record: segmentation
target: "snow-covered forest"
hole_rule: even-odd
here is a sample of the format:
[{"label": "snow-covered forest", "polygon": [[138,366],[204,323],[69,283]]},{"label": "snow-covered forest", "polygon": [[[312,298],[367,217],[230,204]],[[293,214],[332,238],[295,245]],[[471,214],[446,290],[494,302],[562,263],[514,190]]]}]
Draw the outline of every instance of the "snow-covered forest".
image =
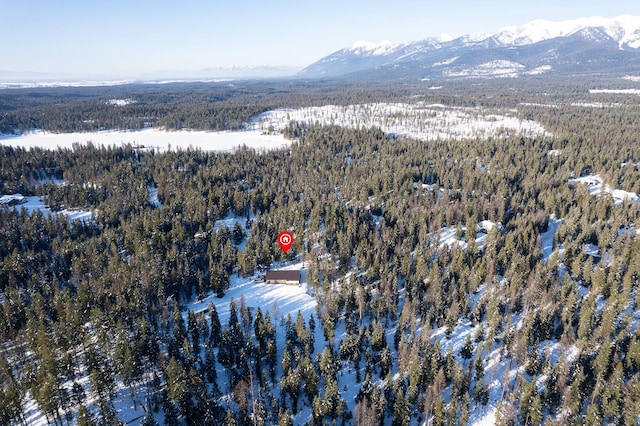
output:
[{"label": "snow-covered forest", "polygon": [[[258,425],[637,424],[640,420],[640,146],[636,143],[640,106],[635,94],[591,91],[592,81],[546,81],[516,89],[507,81],[428,89],[421,87],[300,87],[298,92],[285,82],[267,91],[262,85],[168,86],[164,95],[135,87],[66,89],[45,103],[37,90],[0,92],[2,138],[0,148],[0,424]],[[163,150],[131,143],[97,144],[74,143],[65,149],[14,144],[32,128],[62,137],[69,132],[143,129],[151,135],[234,129],[287,137],[287,143],[263,149],[243,145],[233,150],[178,146]],[[300,270],[301,285],[265,284],[267,269]],[[296,236],[293,247],[285,254],[275,240],[284,229]]]}]

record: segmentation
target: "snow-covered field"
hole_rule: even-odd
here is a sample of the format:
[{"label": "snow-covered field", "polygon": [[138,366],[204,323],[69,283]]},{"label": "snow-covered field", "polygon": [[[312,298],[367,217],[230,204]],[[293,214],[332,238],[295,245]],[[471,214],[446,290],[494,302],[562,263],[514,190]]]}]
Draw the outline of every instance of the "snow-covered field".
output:
[{"label": "snow-covered field", "polygon": [[280,109],[266,112],[255,118],[249,127],[254,130],[265,131],[270,128],[280,132],[292,121],[308,123],[333,124],[342,126],[360,128],[378,127],[386,133],[410,137],[421,140],[451,139],[499,137],[517,134],[528,136],[549,135],[540,123],[530,120],[523,120],[517,117],[514,110],[502,110],[498,113],[476,108],[449,107],[439,104],[409,103],[374,103],[343,106],[329,105],[296,109]]},{"label": "snow-covered field", "polygon": [[[76,144],[84,145],[91,143],[97,146],[121,146],[127,144],[160,152],[168,150],[195,148],[205,151],[231,151],[241,146],[265,150],[282,148],[290,143],[280,134],[290,121],[327,125],[332,124],[350,127],[379,127],[386,133],[415,138],[420,140],[504,137],[516,134],[531,137],[548,134],[540,123],[530,120],[523,120],[517,117],[514,110],[489,111],[475,108],[447,107],[437,104],[377,103],[345,106],[329,105],[296,109],[280,109],[266,112],[253,119],[245,131],[225,132],[183,131],[168,131],[152,128],[136,131],[109,131],[62,133],[53,133],[39,130],[17,135],[0,134],[0,145],[29,148],[36,147],[48,149],[65,148],[71,149]],[[130,100],[112,100],[117,106]]]},{"label": "snow-covered field", "polygon": [[84,145],[90,142],[97,146],[121,146],[126,144],[161,151],[192,148],[208,151],[230,151],[241,146],[258,149],[276,149],[287,145],[288,141],[281,135],[266,135],[256,131],[224,132],[184,131],[167,131],[150,128],[138,131],[113,131],[62,133],[55,133],[40,131],[31,132],[19,135],[0,135],[0,145],[29,148],[36,147],[48,149],[65,148],[71,148],[77,143]]}]

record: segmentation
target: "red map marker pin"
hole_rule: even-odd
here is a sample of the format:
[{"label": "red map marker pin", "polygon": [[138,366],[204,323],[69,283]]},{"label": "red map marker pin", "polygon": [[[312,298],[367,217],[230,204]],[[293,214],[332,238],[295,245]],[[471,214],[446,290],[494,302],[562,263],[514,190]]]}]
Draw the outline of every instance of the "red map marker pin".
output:
[{"label": "red map marker pin", "polygon": [[284,252],[286,254],[293,244],[294,240],[294,237],[292,233],[288,231],[284,231],[279,234],[277,239],[278,243]]}]

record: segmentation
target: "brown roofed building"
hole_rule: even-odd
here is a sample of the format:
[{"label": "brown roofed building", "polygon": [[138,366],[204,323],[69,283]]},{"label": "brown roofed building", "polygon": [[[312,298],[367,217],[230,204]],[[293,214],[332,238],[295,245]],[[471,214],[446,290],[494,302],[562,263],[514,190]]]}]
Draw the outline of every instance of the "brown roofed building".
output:
[{"label": "brown roofed building", "polygon": [[300,270],[271,270],[266,272],[265,283],[270,284],[280,284],[295,285],[299,285],[301,281],[301,275]]}]

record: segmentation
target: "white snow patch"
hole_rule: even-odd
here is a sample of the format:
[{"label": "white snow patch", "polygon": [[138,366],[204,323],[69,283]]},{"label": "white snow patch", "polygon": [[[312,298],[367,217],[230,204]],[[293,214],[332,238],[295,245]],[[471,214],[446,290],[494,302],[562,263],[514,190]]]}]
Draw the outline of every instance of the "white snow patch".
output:
[{"label": "white snow patch", "polygon": [[588,256],[595,257],[599,257],[601,256],[600,251],[598,246],[590,243],[588,243],[584,245],[583,252]]},{"label": "white snow patch", "polygon": [[129,98],[125,98],[127,99],[111,99],[106,101],[107,106],[108,105],[117,106],[124,106],[130,104],[132,104],[138,102]]},{"label": "white snow patch", "polygon": [[8,195],[4,195],[0,196],[0,206],[6,206],[17,205],[25,203],[28,200],[21,194],[6,194]]},{"label": "white snow patch", "polygon": [[496,424],[496,406],[490,406],[485,415],[469,424],[475,426],[492,426]]},{"label": "white snow patch", "polygon": [[519,74],[526,66],[516,62],[505,60],[494,60],[469,68],[457,71],[445,71],[445,75],[449,77],[489,77],[512,78],[518,77]]},{"label": "white snow patch", "polygon": [[456,61],[459,57],[460,56],[455,56],[446,60],[434,63],[433,66],[438,66],[449,65]]},{"label": "white snow patch", "polygon": [[573,182],[588,185],[589,187],[589,193],[593,195],[600,196],[608,194],[612,197],[614,206],[619,206],[625,201],[629,201],[636,202],[640,201],[640,197],[635,193],[613,188],[607,185],[603,185],[603,181],[601,177],[597,175],[591,175],[569,180],[569,182]]},{"label": "white snow patch", "polygon": [[47,149],[66,148],[72,149],[75,143],[84,144],[90,142],[97,146],[122,146],[128,144],[141,148],[154,149],[159,152],[170,150],[194,148],[206,151],[231,151],[239,147],[244,146],[251,148],[268,150],[282,148],[290,143],[281,135],[266,135],[256,131],[220,132],[190,131],[167,131],[150,128],[138,131],[110,131],[63,133],[53,133],[41,131],[31,132],[16,136],[6,135],[0,137],[0,144],[10,146],[27,148],[36,147]]},{"label": "white snow patch", "polygon": [[542,255],[545,262],[548,261],[552,254],[554,249],[554,238],[558,228],[562,223],[562,219],[556,219],[555,215],[551,214],[549,217],[547,230],[541,234]]},{"label": "white snow patch", "polygon": [[[67,218],[70,222],[77,221],[82,221],[87,222],[93,220],[92,212],[78,209],[65,209],[53,212],[49,207],[47,207],[41,197],[37,196],[30,196],[24,197],[19,194],[22,198],[22,202],[12,207],[18,210],[24,208],[30,216],[36,211],[40,211],[44,215],[48,215],[61,214]],[[7,196],[3,196],[0,200],[1,200]]]},{"label": "white snow patch", "polygon": [[640,89],[591,89],[590,88],[589,93],[594,94],[627,94],[640,95]]},{"label": "white snow patch", "polygon": [[539,349],[544,352],[550,364],[553,365],[557,363],[563,357],[567,362],[571,363],[576,360],[580,352],[577,346],[573,344],[567,347],[556,340],[547,340],[540,342]]},{"label": "white snow patch", "polygon": [[568,36],[589,28],[596,28],[600,29],[617,42],[620,49],[626,46],[632,48],[640,48],[640,17],[625,15],[613,18],[591,17],[555,22],[544,20],[535,20],[520,26],[509,26],[495,33],[475,35],[475,41],[483,41],[491,37],[500,43],[507,45],[526,45],[558,37]]},{"label": "white snow patch", "polygon": [[537,75],[542,74],[551,70],[553,68],[549,65],[544,65],[539,67],[538,67],[528,71],[524,72],[524,74],[531,75]]},{"label": "white snow patch", "polygon": [[361,40],[356,42],[350,46],[349,50],[354,53],[363,56],[378,56],[387,54],[395,49],[396,45],[389,41],[385,40],[379,43],[374,43]]},{"label": "white snow patch", "polygon": [[217,298],[213,293],[202,300],[193,302],[186,307],[185,315],[191,310],[198,313],[206,310],[210,301],[214,303],[222,325],[227,325],[230,313],[230,301],[235,301],[239,310],[241,297],[244,297],[246,306],[255,308],[260,307],[264,314],[268,309],[274,322],[290,313],[294,319],[299,310],[307,321],[311,314],[315,314],[317,302],[315,298],[308,294],[306,280],[306,269],[302,267],[302,262],[277,268],[286,270],[295,269],[300,269],[302,277],[300,285],[268,284],[258,282],[255,277],[244,278],[234,275],[230,277],[230,287],[222,298]]},{"label": "white snow patch", "polygon": [[573,107],[601,108],[618,107],[622,105],[619,103],[614,103],[594,102],[574,102],[570,104]]},{"label": "white snow patch", "polygon": [[[428,240],[432,243],[439,242],[438,247],[441,249],[445,247],[451,248],[456,245],[465,251],[468,246],[468,234],[466,226],[462,226],[458,231],[458,227],[454,226],[449,227],[443,227],[439,232],[428,235]],[[483,221],[478,224],[478,229],[475,234],[475,244],[478,249],[483,250],[486,245],[488,234],[496,225],[498,229],[502,229],[502,224],[489,221]],[[464,239],[459,233],[459,230],[465,235]]]},{"label": "white snow patch", "polygon": [[70,87],[95,87],[124,85],[134,83],[134,80],[88,80],[84,81],[44,81],[36,82],[38,81],[30,82],[0,82],[0,89],[9,89],[32,88]]},{"label": "white snow patch", "polygon": [[536,121],[518,119],[513,111],[502,111],[498,114],[487,110],[476,108],[446,107],[440,104],[419,103],[379,103],[350,105],[346,106],[329,105],[296,109],[279,109],[266,112],[253,119],[248,128],[261,133],[271,128],[280,133],[292,120],[310,125],[317,123],[324,125],[332,124],[341,126],[358,128],[363,127],[377,127],[388,134],[410,137],[418,140],[479,138],[496,137],[503,137],[516,134],[532,137],[540,135],[551,135]]},{"label": "white snow patch", "polygon": [[36,183],[39,185],[50,183],[57,186],[65,186],[67,182],[63,179],[58,179],[54,177],[50,176],[52,177],[46,177],[37,179]]},{"label": "white snow patch", "polygon": [[159,208],[163,207],[162,203],[159,201],[158,194],[158,188],[155,186],[151,186],[151,185],[147,187],[147,189],[149,197],[149,203],[153,206],[157,208]]},{"label": "white snow patch", "polygon": [[517,106],[531,106],[536,107],[555,108],[559,108],[559,105],[553,104],[532,103],[528,102],[522,102],[517,104],[519,105]]}]

